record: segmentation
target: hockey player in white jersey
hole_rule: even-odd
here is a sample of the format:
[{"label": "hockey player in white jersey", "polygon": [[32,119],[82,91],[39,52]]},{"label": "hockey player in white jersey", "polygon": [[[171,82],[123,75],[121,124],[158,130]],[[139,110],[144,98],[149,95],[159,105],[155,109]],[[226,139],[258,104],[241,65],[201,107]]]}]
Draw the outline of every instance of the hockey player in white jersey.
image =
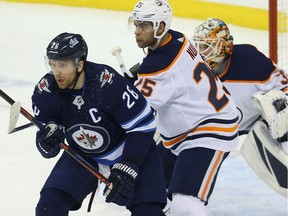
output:
[{"label": "hockey player in white jersey", "polygon": [[141,48],[147,48],[147,54],[139,68],[138,75],[135,85],[148,100],[157,113],[157,127],[162,137],[164,146],[170,150],[176,157],[176,163],[168,190],[168,196],[172,198],[170,215],[177,216],[201,216],[206,215],[206,208],[209,198],[212,193],[221,164],[238,143],[238,111],[228,92],[219,80],[206,65],[200,55],[184,34],[170,29],[172,17],[171,7],[167,1],[155,0],[141,0],[136,5],[129,19],[129,25],[133,26],[137,45]]},{"label": "hockey player in white jersey", "polygon": [[[288,92],[287,73],[281,69],[262,53],[253,46],[248,44],[233,44],[233,38],[227,26],[222,20],[215,18],[209,18],[196,28],[192,39],[197,49],[216,75],[220,78],[230,93],[240,113],[239,131],[240,135],[249,133],[243,144],[241,151],[244,157],[256,173],[269,185],[284,196],[287,196],[287,155],[288,151],[287,144],[288,113],[287,96],[284,94]],[[263,121],[257,121],[262,115]]]}]

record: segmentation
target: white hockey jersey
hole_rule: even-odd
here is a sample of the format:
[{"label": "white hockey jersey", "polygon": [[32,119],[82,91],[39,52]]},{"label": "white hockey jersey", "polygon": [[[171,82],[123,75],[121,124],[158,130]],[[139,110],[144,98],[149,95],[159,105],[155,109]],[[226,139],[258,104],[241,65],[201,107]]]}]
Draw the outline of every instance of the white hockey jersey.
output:
[{"label": "white hockey jersey", "polygon": [[231,151],[237,146],[238,140],[238,113],[235,105],[225,88],[218,78],[214,76],[211,70],[207,68],[200,55],[182,33],[169,30],[170,37],[169,41],[160,47],[154,50],[149,50],[148,55],[144,58],[139,70],[139,78],[135,85],[148,100],[157,113],[157,128],[160,132],[163,139],[163,144],[177,155],[181,150],[197,147],[202,147],[224,151]]}]

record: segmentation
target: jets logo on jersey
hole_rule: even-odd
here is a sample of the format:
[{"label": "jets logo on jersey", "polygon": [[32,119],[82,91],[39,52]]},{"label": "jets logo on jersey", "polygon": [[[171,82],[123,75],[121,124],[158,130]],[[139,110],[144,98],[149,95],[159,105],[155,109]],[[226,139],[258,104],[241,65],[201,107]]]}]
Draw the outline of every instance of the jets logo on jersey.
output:
[{"label": "jets logo on jersey", "polygon": [[38,83],[37,88],[38,86],[38,90],[41,94],[41,92],[46,91],[46,92],[51,93],[51,91],[49,89],[49,85],[48,81],[44,78]]},{"label": "jets logo on jersey", "polygon": [[106,83],[111,84],[113,80],[112,81],[113,75],[114,74],[110,73],[106,68],[101,74],[100,76],[101,86],[99,87],[103,87]]},{"label": "jets logo on jersey", "polygon": [[110,137],[108,133],[104,128],[97,126],[93,126],[85,124],[80,124],[82,125],[76,125],[67,130],[67,131],[70,137],[71,136],[74,141],[82,150],[83,151],[89,153],[100,153],[106,150],[110,142]]}]

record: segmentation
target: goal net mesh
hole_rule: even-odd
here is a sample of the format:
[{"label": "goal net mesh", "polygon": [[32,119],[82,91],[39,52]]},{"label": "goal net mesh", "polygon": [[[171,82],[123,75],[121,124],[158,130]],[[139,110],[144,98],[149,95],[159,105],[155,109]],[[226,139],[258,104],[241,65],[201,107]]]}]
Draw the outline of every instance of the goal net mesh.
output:
[{"label": "goal net mesh", "polygon": [[288,7],[287,0],[278,0],[277,3],[277,39],[278,43],[277,46],[277,50],[278,66],[288,72],[288,54],[287,56],[288,48],[288,42],[287,44],[288,39],[288,35],[287,26],[288,18],[287,13]]}]

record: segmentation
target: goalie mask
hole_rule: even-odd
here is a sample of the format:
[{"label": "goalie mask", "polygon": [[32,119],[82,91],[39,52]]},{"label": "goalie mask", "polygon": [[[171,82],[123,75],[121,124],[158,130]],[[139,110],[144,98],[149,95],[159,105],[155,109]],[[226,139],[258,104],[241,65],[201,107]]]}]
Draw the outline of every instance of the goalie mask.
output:
[{"label": "goalie mask", "polygon": [[208,18],[208,20],[204,22],[195,29],[192,39],[197,49],[201,55],[211,68],[214,68],[216,64],[227,59],[231,55],[233,46],[233,38],[230,34],[230,32],[226,24],[222,20],[214,18]]},{"label": "goalie mask", "polygon": [[[164,35],[170,28],[170,27],[172,20],[172,12],[171,8],[169,4],[166,0],[141,0],[136,4],[132,13],[128,21],[128,27],[133,29],[134,25],[134,21],[138,21],[141,22],[145,21],[152,22],[154,31],[154,37],[160,39],[164,36]],[[155,35],[158,29],[161,22],[165,22],[165,31],[159,36]]]}]

